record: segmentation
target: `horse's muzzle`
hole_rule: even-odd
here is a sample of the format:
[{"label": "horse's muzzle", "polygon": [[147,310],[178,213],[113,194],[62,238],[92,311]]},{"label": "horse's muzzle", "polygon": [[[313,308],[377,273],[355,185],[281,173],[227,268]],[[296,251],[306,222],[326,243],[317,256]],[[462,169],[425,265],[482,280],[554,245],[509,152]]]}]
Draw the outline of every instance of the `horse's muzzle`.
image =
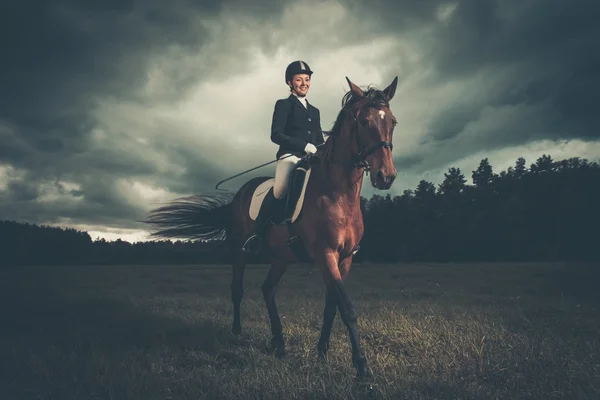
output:
[{"label": "horse's muzzle", "polygon": [[380,170],[374,174],[373,185],[375,187],[378,189],[386,190],[390,188],[395,180],[396,174],[395,172],[391,174],[387,174]]}]

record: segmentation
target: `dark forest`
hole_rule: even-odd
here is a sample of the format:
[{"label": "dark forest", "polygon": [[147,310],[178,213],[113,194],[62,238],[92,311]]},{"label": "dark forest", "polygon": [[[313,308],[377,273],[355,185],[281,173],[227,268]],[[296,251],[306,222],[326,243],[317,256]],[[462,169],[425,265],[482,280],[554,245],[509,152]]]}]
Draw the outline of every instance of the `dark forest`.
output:
[{"label": "dark forest", "polygon": [[[458,168],[449,168],[439,186],[422,179],[414,190],[406,190],[401,196],[375,195],[371,199],[362,198],[362,207],[365,220],[365,232],[356,261],[385,262],[499,262],[522,261],[598,261],[600,257],[596,247],[600,222],[600,165],[578,157],[555,162],[550,155],[543,155],[528,167],[524,158],[517,159],[514,166],[497,174],[486,157],[469,176]],[[131,243],[124,241],[93,240],[88,233],[68,228],[54,227],[14,221],[0,221],[0,260],[3,265],[130,264],[216,264],[228,261],[226,248],[218,244],[187,241],[156,241]]]}]

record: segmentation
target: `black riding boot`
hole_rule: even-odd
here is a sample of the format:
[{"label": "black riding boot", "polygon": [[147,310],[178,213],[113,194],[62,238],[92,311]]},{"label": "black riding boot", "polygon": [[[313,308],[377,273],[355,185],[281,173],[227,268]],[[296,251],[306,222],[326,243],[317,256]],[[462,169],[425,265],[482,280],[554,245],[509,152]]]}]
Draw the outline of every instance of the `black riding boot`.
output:
[{"label": "black riding boot", "polygon": [[260,246],[260,242],[262,241],[267,230],[271,223],[272,211],[277,200],[274,196],[271,189],[265,196],[265,197],[253,226],[255,232],[246,241],[242,247],[242,250],[246,252],[256,252]]}]

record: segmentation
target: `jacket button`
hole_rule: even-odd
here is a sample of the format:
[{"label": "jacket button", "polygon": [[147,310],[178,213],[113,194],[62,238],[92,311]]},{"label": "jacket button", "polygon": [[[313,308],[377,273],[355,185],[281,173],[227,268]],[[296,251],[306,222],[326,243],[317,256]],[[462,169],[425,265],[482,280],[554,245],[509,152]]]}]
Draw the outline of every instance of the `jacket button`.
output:
[{"label": "jacket button", "polygon": [[311,131],[308,131],[308,134],[311,134]]},{"label": "jacket button", "polygon": [[308,118],[309,123],[311,120],[311,118]]}]

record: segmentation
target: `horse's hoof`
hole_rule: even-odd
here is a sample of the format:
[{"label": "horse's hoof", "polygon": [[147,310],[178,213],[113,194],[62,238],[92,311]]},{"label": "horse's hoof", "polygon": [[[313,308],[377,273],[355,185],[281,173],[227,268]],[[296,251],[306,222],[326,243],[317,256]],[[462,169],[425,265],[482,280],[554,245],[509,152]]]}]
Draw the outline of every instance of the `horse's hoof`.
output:
[{"label": "horse's hoof", "polygon": [[322,362],[326,362],[327,360],[327,355],[328,349],[326,345],[324,346],[318,346],[317,348],[318,356],[318,360]]},{"label": "horse's hoof", "polygon": [[367,369],[357,371],[357,373],[355,377],[355,382],[358,384],[363,385],[368,384],[370,383],[373,376],[368,367]]},{"label": "horse's hoof", "polygon": [[319,350],[318,353],[318,360],[321,362],[327,362],[327,353],[325,351]]},{"label": "horse's hoof", "polygon": [[372,378],[372,374],[368,367],[363,368],[365,369],[357,370],[357,373],[356,378],[360,381]]},{"label": "horse's hoof", "polygon": [[236,336],[241,334],[241,326],[238,326],[234,325],[231,331],[233,335],[237,335]]},{"label": "horse's hoof", "polygon": [[286,352],[285,348],[280,348],[279,346],[275,351],[275,356],[278,358],[282,358],[286,356],[287,352]]},{"label": "horse's hoof", "polygon": [[272,354],[276,357],[278,358],[282,358],[286,356],[287,354],[285,347],[277,346],[271,346],[268,350],[268,352]]},{"label": "horse's hoof", "polygon": [[272,338],[271,343],[271,351],[274,352],[275,356],[279,358],[283,358],[286,354],[285,345],[283,338]]},{"label": "horse's hoof", "polygon": [[365,357],[361,359],[357,360],[356,359],[354,363],[357,371],[356,379],[361,380],[368,379],[372,377],[372,374],[370,370],[367,365]]}]

